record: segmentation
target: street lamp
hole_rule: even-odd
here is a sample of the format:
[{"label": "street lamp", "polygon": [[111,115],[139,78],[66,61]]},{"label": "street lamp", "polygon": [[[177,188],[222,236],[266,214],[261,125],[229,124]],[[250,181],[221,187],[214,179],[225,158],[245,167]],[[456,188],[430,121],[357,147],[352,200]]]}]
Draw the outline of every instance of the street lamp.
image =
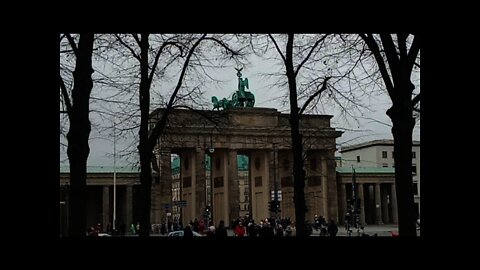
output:
[{"label": "street lamp", "polygon": [[116,229],[116,137],[115,130],[116,124],[114,120],[113,130],[114,144],[113,142],[114,149],[113,154],[114,166],[113,185],[113,222],[112,227],[113,225],[113,231],[117,230]]},{"label": "street lamp", "polygon": [[210,133],[210,145],[208,149],[210,160],[210,205],[208,206],[210,209],[209,218],[208,216],[207,222],[207,226],[209,226],[209,221],[213,221],[213,202],[214,196],[213,198],[214,189],[213,191],[214,186],[213,179],[213,154],[215,151],[213,144],[212,133]]},{"label": "street lamp", "polygon": [[69,229],[69,206],[70,208],[69,201],[69,182],[65,182],[65,184],[61,186],[60,185],[61,196],[62,194],[61,199],[64,199],[60,201],[60,207],[63,209],[62,214],[63,212],[63,217],[61,227],[63,233],[62,234],[63,236],[68,235]]},{"label": "street lamp", "polygon": [[279,208],[278,195],[277,176],[276,157],[276,143],[273,143],[273,155],[274,173],[274,196],[275,206],[274,211],[275,209],[275,220],[279,219],[278,218],[278,212]]}]

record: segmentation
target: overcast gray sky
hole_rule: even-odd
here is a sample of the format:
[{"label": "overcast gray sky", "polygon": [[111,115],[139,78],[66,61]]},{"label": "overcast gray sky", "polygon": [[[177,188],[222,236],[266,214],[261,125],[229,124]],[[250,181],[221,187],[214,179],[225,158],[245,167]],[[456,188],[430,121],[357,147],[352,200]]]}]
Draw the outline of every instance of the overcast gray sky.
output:
[{"label": "overcast gray sky", "polygon": [[[337,139],[337,144],[344,146],[350,145],[376,139],[392,139],[391,130],[391,122],[389,118],[385,113],[387,109],[391,106],[391,102],[386,92],[364,100],[363,101],[371,111],[363,110],[363,116],[359,115],[356,119],[345,119],[340,116],[340,109],[331,107],[325,109],[325,114],[333,115],[332,122],[332,127],[345,131],[341,137]],[[284,94],[287,89],[279,89],[275,87],[271,87],[272,82],[261,76],[262,73],[275,71],[279,69],[278,62],[271,60],[264,60],[254,55],[249,58],[251,65],[245,66],[242,72],[244,78],[248,78],[251,92],[255,95],[256,100],[255,107],[260,107],[275,108],[282,112],[288,113],[289,109],[289,105],[283,106],[275,99]],[[101,134],[96,129],[92,129],[90,144],[90,154],[88,160],[88,166],[113,166],[113,160],[111,156],[113,153],[113,130],[107,131]],[[205,87],[207,100],[214,95],[220,99],[224,97],[229,97],[237,87],[237,81],[236,70],[233,68],[234,62],[231,67],[227,67],[210,74],[216,79],[224,81],[221,85],[207,83]],[[125,147],[127,143],[132,141],[131,137],[125,135],[117,140],[117,150]],[[90,114],[91,122],[104,126],[112,126],[113,123],[108,124],[105,120],[101,120],[94,114]],[[420,125],[418,122],[414,130],[413,140],[420,140]],[[65,151],[61,151],[60,155],[61,165],[68,165]],[[100,90],[94,86],[91,95],[98,95]],[[117,160],[117,165],[127,165],[126,160]],[[92,105],[93,109],[98,105]],[[134,101],[139,102],[137,97]],[[134,158],[138,159],[138,155]],[[138,130],[133,131],[138,133]]]}]

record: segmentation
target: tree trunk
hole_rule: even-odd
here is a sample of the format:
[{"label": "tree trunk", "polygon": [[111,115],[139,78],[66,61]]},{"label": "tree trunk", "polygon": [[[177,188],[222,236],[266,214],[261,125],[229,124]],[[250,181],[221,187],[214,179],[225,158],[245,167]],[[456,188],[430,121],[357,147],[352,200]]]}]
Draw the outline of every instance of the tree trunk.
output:
[{"label": "tree trunk", "polygon": [[150,85],[148,77],[148,52],[149,44],[148,40],[149,34],[142,34],[140,42],[141,54],[141,66],[140,99],[141,121],[139,133],[139,145],[140,165],[141,169],[140,178],[141,185],[140,190],[140,196],[139,200],[140,204],[140,212],[139,218],[140,226],[139,237],[148,237],[150,233],[151,189],[152,180],[151,165],[152,152],[150,151],[149,140],[149,123],[150,101]]},{"label": "tree trunk", "polygon": [[[400,236],[416,236],[416,214],[414,202],[414,197],[412,175],[412,137],[415,120],[412,115],[411,100],[412,89],[395,89],[398,94],[398,98],[394,100],[393,105],[387,112],[393,123],[392,132],[394,140],[395,181],[396,187],[399,232]],[[403,79],[404,83],[399,87],[412,87],[410,79]]]},{"label": "tree trunk", "polygon": [[92,75],[93,71],[92,64],[92,58],[94,34],[81,34],[78,47],[75,71],[73,72],[74,82],[74,87],[72,91],[72,109],[70,115],[70,127],[67,135],[68,143],[67,154],[69,158],[70,169],[69,216],[68,224],[70,236],[86,236],[86,171],[87,161],[90,149],[88,142],[91,126],[89,119],[89,99],[91,91],[93,87]]},{"label": "tree trunk", "polygon": [[297,236],[307,236],[305,225],[305,214],[306,210],[304,189],[305,183],[305,172],[303,168],[303,160],[302,155],[303,151],[302,136],[300,133],[299,124],[300,119],[297,95],[296,78],[293,65],[293,44],[294,34],[289,34],[287,44],[285,61],[286,69],[286,74],[288,79],[290,98],[290,120],[292,141],[293,161],[294,193],[295,214],[296,230]]}]

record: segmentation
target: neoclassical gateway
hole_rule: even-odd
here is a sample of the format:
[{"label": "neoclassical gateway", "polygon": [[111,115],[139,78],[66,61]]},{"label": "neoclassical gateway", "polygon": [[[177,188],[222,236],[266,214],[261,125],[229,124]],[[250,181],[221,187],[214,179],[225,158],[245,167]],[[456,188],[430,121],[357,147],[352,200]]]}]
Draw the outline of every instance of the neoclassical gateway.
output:
[{"label": "neoclassical gateway", "polygon": [[[233,220],[239,217],[239,195],[248,192],[250,215],[257,221],[270,216],[268,203],[272,200],[272,194],[275,189],[281,192],[281,216],[295,218],[293,198],[293,164],[289,115],[281,113],[275,109],[248,107],[231,107],[218,111],[174,110],[169,116],[168,125],[158,142],[156,155],[159,166],[160,178],[152,187],[152,223],[160,223],[167,219],[168,210],[172,203],[172,185],[171,154],[178,154],[180,158],[180,196],[185,205],[182,209],[182,221],[184,225],[191,220],[203,218],[207,206],[211,209],[214,223],[224,220],[227,226]],[[306,218],[312,221],[315,214],[322,215],[329,219],[339,220],[335,162],[335,140],[342,134],[330,126],[331,115],[303,115],[300,124],[303,136],[306,177],[305,193],[308,212]],[[248,190],[239,190],[239,184],[237,164],[237,155],[246,155],[249,161],[248,182]],[[158,109],[151,114],[152,124],[159,119],[165,109]],[[211,180],[206,177],[206,157],[211,156]],[[212,181],[214,191],[210,193],[210,185]]]},{"label": "neoclassical gateway", "polygon": [[[288,217],[295,221],[293,194],[293,164],[289,115],[270,108],[255,108],[255,96],[249,90],[248,79],[242,79],[241,69],[237,69],[238,90],[231,95],[232,99],[212,97],[214,110],[197,110],[177,109],[170,112],[167,125],[156,145],[152,188],[151,223],[157,225],[180,217],[183,224],[187,224],[190,220],[206,218],[216,224],[222,219],[228,227],[231,221],[247,213],[257,222],[271,215],[269,204],[274,198],[280,201],[280,217]],[[336,139],[342,134],[330,126],[330,115],[303,115],[299,123],[303,140],[305,178],[306,220],[312,222],[315,214],[342,223],[349,208],[350,198],[359,198],[360,224],[398,223],[398,217],[393,168],[360,167],[361,156],[357,156],[357,163],[343,168],[340,162],[336,167]],[[109,167],[87,167],[87,225],[102,223],[104,230],[108,223],[113,224],[115,208],[117,225],[138,223],[138,205],[139,169]],[[69,192],[69,167],[60,167],[60,216],[61,232],[67,229]],[[157,109],[150,114],[152,126],[160,119],[166,109]],[[180,162],[176,162],[172,173],[172,154],[178,155]],[[118,176],[116,187],[112,186],[115,171]]]}]

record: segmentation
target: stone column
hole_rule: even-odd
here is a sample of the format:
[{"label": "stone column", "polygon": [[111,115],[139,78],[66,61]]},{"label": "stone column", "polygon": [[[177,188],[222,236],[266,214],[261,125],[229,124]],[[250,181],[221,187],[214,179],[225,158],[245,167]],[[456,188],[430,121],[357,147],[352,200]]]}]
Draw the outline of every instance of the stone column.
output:
[{"label": "stone column", "polygon": [[396,189],[395,184],[391,184],[391,198],[390,202],[392,206],[392,215],[394,224],[398,224],[398,213],[397,202]]},{"label": "stone column", "polygon": [[327,222],[328,222],[330,218],[329,209],[330,194],[329,181],[328,176],[329,172],[326,160],[324,154],[322,154],[321,157],[321,181],[322,193],[323,201],[322,199],[323,209],[323,214]]},{"label": "stone column", "polygon": [[346,184],[342,183],[340,183],[340,200],[341,200],[340,204],[339,215],[342,215],[340,216],[339,217],[339,222],[344,223],[343,217],[346,215],[347,206],[346,201],[347,201],[346,196]]},{"label": "stone column", "polygon": [[376,220],[376,224],[382,225],[383,224],[382,217],[382,211],[381,196],[380,183],[375,183],[375,206]]},{"label": "stone column", "polygon": [[133,222],[133,186],[131,185],[127,185],[126,188],[125,205],[126,203],[126,231],[128,231],[130,227],[130,226]]},{"label": "stone column", "polygon": [[358,194],[360,201],[360,224],[365,225],[365,206],[364,195],[364,191],[363,184],[359,183],[358,186]]},{"label": "stone column", "polygon": [[385,185],[381,185],[381,193],[382,211],[382,215],[384,223],[388,223],[387,224],[391,223],[390,219],[389,218],[388,204],[387,195],[387,190],[384,188],[386,187]]},{"label": "stone column", "polygon": [[[110,221],[110,201],[109,186],[103,186],[102,206],[102,230],[106,230],[105,229],[107,225]],[[86,225],[90,226],[89,224]]]},{"label": "stone column", "polygon": [[228,201],[228,215],[227,215],[229,219],[228,223],[233,220],[239,217],[239,184],[238,179],[237,156],[237,150],[228,150],[228,177],[226,183],[228,192],[227,190],[226,198]]},{"label": "stone column", "polygon": [[325,162],[327,169],[323,171],[327,173],[327,186],[323,188],[327,191],[327,202],[328,210],[327,215],[329,219],[334,219],[337,224],[339,220],[338,211],[338,207],[337,186],[336,175],[335,150],[328,150]]},{"label": "stone column", "polygon": [[271,195],[270,193],[271,189],[269,183],[269,162],[267,153],[259,150],[251,153],[250,166],[250,182],[252,193],[251,203],[252,209],[252,215],[255,220],[258,221],[267,217],[271,214],[268,209],[268,201],[270,201]]},{"label": "stone column", "polygon": [[157,193],[159,198],[155,201],[159,202],[156,206],[155,213],[156,220],[150,223],[160,224],[166,221],[167,215],[166,217],[165,205],[169,203],[169,209],[171,212],[172,188],[172,184],[171,161],[171,153],[170,149],[162,148],[159,153],[160,182],[157,189]]},{"label": "stone column", "polygon": [[195,216],[199,217],[203,217],[206,205],[206,176],[205,171],[206,167],[205,158],[205,149],[197,148],[195,158],[195,192],[196,196],[195,197]]}]

